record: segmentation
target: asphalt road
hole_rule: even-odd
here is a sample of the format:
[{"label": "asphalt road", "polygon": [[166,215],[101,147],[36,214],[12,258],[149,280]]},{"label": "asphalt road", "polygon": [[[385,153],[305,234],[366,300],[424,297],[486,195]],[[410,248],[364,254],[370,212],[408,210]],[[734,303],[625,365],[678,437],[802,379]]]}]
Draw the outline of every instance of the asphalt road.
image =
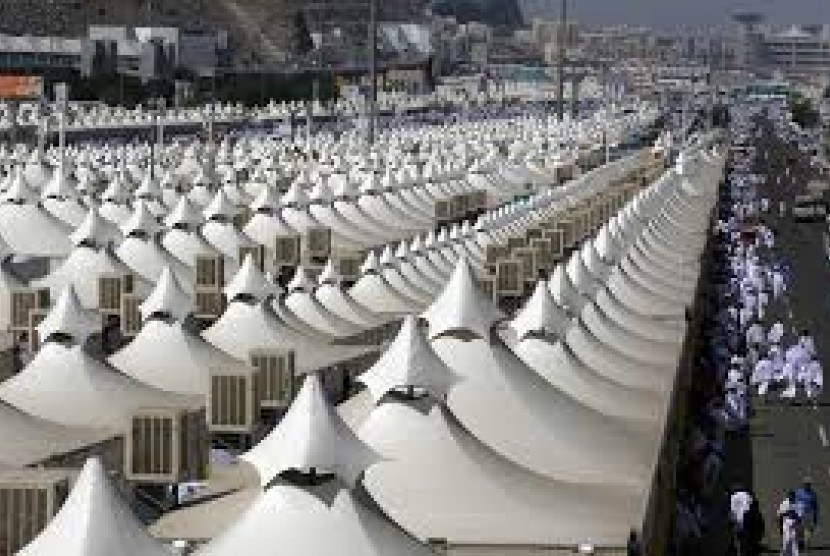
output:
[{"label": "asphalt road", "polygon": [[[778,553],[780,545],[776,511],[787,490],[796,488],[806,476],[811,479],[824,507],[819,528],[808,550],[808,554],[830,554],[830,384],[815,403],[803,401],[794,403],[753,398],[753,412],[748,436],[733,437],[728,446],[725,472],[728,482],[746,485],[754,490],[761,504],[767,527],[766,543],[769,553]],[[761,194],[771,199],[774,209],[767,222],[776,232],[776,251],[793,265],[793,279],[787,305],[778,309],[781,314],[769,316],[781,319],[790,333],[788,343],[793,340],[792,328],[809,330],[812,334],[824,369],[830,369],[830,265],[825,242],[826,223],[795,223],[790,216],[780,217],[777,208],[780,200],[789,204],[795,194],[801,193],[812,175],[807,158],[776,136],[771,125],[766,125],[764,136],[757,143],[759,148],[770,152],[769,160],[759,160],[756,171],[769,176]],[[782,185],[776,185],[776,177],[782,175]],[[790,177],[785,176],[785,167],[790,167]]]}]

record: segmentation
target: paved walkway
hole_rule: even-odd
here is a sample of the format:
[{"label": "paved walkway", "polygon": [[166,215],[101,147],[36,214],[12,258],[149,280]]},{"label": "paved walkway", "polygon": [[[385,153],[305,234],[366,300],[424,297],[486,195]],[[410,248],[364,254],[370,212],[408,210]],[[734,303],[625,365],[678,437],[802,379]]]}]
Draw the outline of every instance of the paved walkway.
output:
[{"label": "paved walkway", "polygon": [[[787,490],[797,487],[805,477],[811,478],[821,500],[830,511],[830,388],[829,384],[823,395],[814,403],[753,400],[753,414],[748,435],[731,436],[727,448],[726,483],[742,483],[754,489],[762,507],[767,527],[766,544],[770,553],[778,553],[780,543],[776,515],[777,508]],[[794,327],[807,329],[812,333],[824,368],[830,371],[830,267],[825,239],[826,223],[796,223],[789,217],[780,218],[775,210],[767,222],[777,233],[776,251],[792,263],[794,277],[788,305],[784,310]],[[761,142],[762,148],[771,148],[770,160],[761,161],[757,170],[770,176],[763,193],[773,201],[772,206],[777,209],[779,200],[790,201],[795,194],[802,192],[808,180],[809,162],[797,150],[774,137],[771,128]],[[830,520],[825,514],[807,554],[830,554]],[[775,177],[784,174],[787,157],[798,157],[797,164],[789,164],[792,174],[790,183],[775,187]]]}]

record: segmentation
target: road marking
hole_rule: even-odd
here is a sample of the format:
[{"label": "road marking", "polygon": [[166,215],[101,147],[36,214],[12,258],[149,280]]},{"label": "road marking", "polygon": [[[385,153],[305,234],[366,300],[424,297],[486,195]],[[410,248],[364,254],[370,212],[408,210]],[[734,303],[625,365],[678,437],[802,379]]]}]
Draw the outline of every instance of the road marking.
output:
[{"label": "road marking", "polygon": [[828,440],[827,433],[824,426],[821,423],[818,427],[818,433],[823,447],[828,447]]}]

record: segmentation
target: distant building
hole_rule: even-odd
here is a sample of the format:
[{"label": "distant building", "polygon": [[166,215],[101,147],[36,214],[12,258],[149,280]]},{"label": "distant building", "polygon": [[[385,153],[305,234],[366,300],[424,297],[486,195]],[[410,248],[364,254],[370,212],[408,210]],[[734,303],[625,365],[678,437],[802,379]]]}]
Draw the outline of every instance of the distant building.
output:
[{"label": "distant building", "polygon": [[807,28],[793,26],[777,33],[767,35],[764,39],[763,45],[764,49],[763,53],[769,69],[780,71],[789,78],[809,80],[825,78],[830,75],[830,25]]},{"label": "distant building", "polygon": [[50,73],[59,70],[74,70],[85,76],[105,74],[117,74],[136,77],[144,81],[173,78],[176,69],[183,69],[200,76],[211,75],[228,60],[226,36],[222,33],[199,31],[190,32],[170,27],[141,27],[133,29],[121,26],[89,26],[87,37],[79,38],[17,36],[0,35],[0,70]]},{"label": "distant building", "polygon": [[559,20],[533,19],[531,25],[531,38],[538,48],[543,49],[550,44],[559,45],[561,40],[566,48],[575,48],[579,42],[580,36],[580,28],[578,23],[574,21],[568,21],[564,24]]},{"label": "distant building", "polygon": [[89,42],[81,39],[71,39],[51,37],[24,37],[0,35],[0,71],[27,69],[46,72],[51,70],[62,69],[80,70],[84,60],[91,56]]},{"label": "distant building", "polygon": [[762,16],[757,14],[742,14],[734,18],[737,29],[736,63],[739,68],[756,73],[771,75],[777,72],[789,79],[814,82],[820,82],[830,77],[830,25],[824,24],[801,26],[792,26],[776,30],[767,24]]}]

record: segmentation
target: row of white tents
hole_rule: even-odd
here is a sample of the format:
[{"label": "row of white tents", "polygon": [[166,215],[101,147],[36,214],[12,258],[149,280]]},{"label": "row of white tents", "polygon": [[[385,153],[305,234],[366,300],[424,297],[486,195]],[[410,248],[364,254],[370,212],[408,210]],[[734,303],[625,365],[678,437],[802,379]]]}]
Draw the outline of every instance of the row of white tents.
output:
[{"label": "row of white tents", "polygon": [[[325,104],[319,101],[270,102],[263,106],[247,108],[240,104],[215,102],[194,107],[169,107],[139,106],[131,108],[92,103],[69,103],[64,112],[63,128],[68,131],[87,131],[105,129],[151,128],[160,124],[167,126],[201,125],[210,120],[217,123],[243,124],[247,122],[288,121],[292,116],[300,120],[308,115],[315,117],[359,117],[367,111],[366,101],[361,97],[341,97]],[[444,86],[429,94],[408,94],[403,92],[379,91],[377,109],[380,113],[395,114],[420,113],[431,110],[486,105],[501,106],[506,103],[529,102],[551,102],[557,97],[554,88],[542,88],[535,84],[519,82],[506,82],[497,89],[480,91],[476,82],[474,89],[466,84]],[[13,126],[43,126],[47,112],[41,102],[0,103],[0,129],[7,129]],[[582,90],[582,98],[598,98],[602,92],[592,84]],[[59,125],[54,114],[52,120],[53,131]]]},{"label": "row of white tents", "polygon": [[[662,434],[687,324],[685,314],[694,299],[708,223],[723,165],[723,156],[706,143],[680,159],[678,166],[642,192],[543,282],[511,321],[479,291],[470,259],[461,253],[454,259],[452,276],[420,317],[407,316],[397,336],[378,361],[358,378],[367,388],[337,408],[330,406],[316,374],[309,375],[284,419],[237,464],[252,466],[259,480],[241,501],[238,493],[168,515],[158,527],[185,534],[205,518],[221,530],[199,554],[265,554],[277,550],[290,553],[370,555],[431,554],[427,541],[444,540],[452,553],[455,547],[500,547],[501,553],[529,554],[532,547],[621,546],[630,528],[642,525],[661,445]],[[109,555],[114,554],[166,554],[167,549],[149,537],[112,489],[98,461],[89,461],[65,505],[52,522],[21,554]],[[512,224],[520,228],[527,220],[517,219]]]},{"label": "row of white tents", "polygon": [[[132,415],[146,408],[203,408],[212,370],[245,372],[250,351],[264,346],[294,350],[303,386],[282,422],[243,458],[260,476],[240,492],[165,517],[158,536],[213,540],[204,551],[264,553],[275,546],[309,554],[425,554],[428,539],[444,539],[452,545],[559,546],[585,542],[615,546],[643,519],[685,327],[684,311],[694,294],[705,227],[721,162],[705,140],[686,160],[637,197],[538,286],[522,310],[510,321],[477,289],[487,247],[558,215],[642,163],[636,155],[591,172],[572,182],[486,212],[478,219],[432,231],[434,204],[442,198],[478,190],[506,199],[551,179],[545,156],[559,151],[563,136],[595,138],[596,128],[581,123],[564,132],[544,122],[529,120],[450,129],[469,148],[440,155],[450,142],[423,130],[390,141],[392,152],[410,156],[380,180],[372,169],[392,162],[394,153],[350,171],[351,146],[315,138],[319,158],[279,193],[267,171],[288,158],[291,148],[278,142],[225,143],[217,149],[169,146],[154,178],[148,171],[146,149],[86,147],[10,155],[14,168],[1,186],[0,229],[7,264],[16,268],[49,259],[45,274],[26,282],[3,266],[2,285],[8,293],[23,288],[48,288],[52,299],[37,329],[43,344],[21,372],[0,384],[0,438],[9,449],[0,452],[0,468],[32,465],[124,433]],[[166,549],[149,538],[108,482],[100,463],[86,465],[63,509],[23,554],[152,554]],[[243,212],[274,236],[325,226],[349,249],[368,251],[356,284],[345,289],[333,258],[317,273],[299,264],[285,290],[242,249],[259,243],[235,218]],[[99,277],[130,274],[143,323],[130,343],[104,360],[87,349],[87,339],[101,332]],[[335,410],[327,402],[318,372],[378,348],[342,340],[403,318],[405,324],[379,361],[360,377],[367,389]],[[184,324],[194,307],[195,257],[207,253],[224,260],[226,309],[201,335]],[[243,167],[262,181],[220,183],[215,177],[222,166]],[[496,131],[492,144],[481,139],[488,131]]]}]

